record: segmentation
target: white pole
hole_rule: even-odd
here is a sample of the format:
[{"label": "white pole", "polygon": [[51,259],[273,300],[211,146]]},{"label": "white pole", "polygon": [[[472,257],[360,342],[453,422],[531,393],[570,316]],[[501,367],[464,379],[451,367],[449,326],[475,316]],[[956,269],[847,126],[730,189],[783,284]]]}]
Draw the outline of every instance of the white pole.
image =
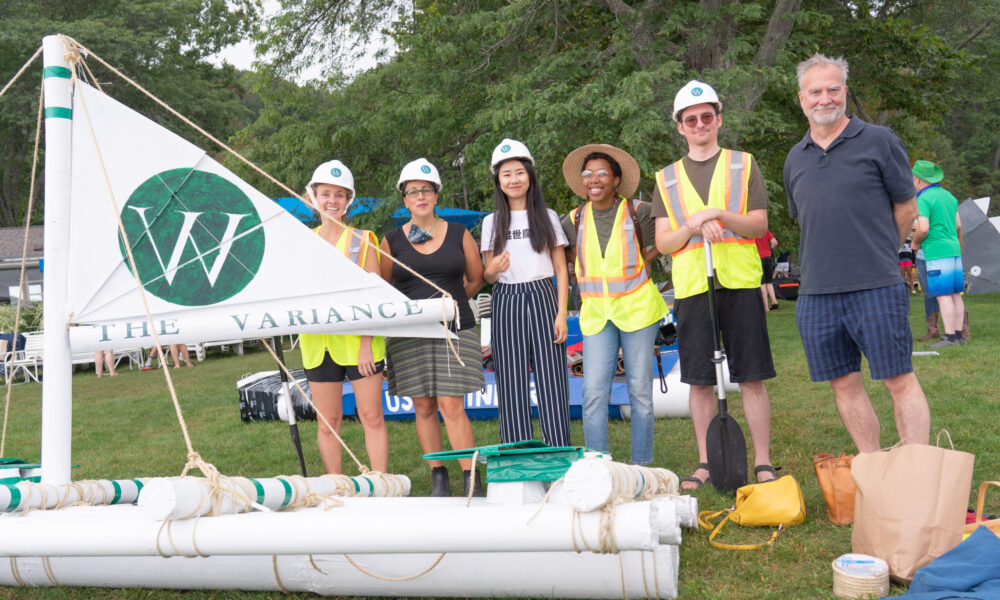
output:
[{"label": "white pole", "polygon": [[64,58],[65,49],[58,35],[43,38],[43,76],[45,108],[44,241],[44,277],[43,284],[45,345],[43,353],[44,381],[42,396],[41,441],[41,481],[50,484],[70,483],[72,422],[71,355],[65,310],[67,293],[71,167],[72,102],[70,86],[71,68]]}]

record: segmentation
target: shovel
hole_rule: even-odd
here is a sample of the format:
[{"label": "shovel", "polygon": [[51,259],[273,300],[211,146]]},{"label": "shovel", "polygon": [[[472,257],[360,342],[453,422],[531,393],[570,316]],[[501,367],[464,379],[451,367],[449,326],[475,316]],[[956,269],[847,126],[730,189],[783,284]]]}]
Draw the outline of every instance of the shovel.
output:
[{"label": "shovel", "polygon": [[709,424],[706,441],[710,480],[713,486],[722,493],[734,492],[740,487],[746,485],[748,478],[748,465],[746,443],[743,432],[733,416],[728,413],[723,368],[726,359],[721,342],[714,286],[714,272],[712,260],[711,244],[706,242],[704,246],[708,281],[708,302],[713,331],[713,345],[714,349],[712,361],[715,365],[718,397],[718,411]]}]

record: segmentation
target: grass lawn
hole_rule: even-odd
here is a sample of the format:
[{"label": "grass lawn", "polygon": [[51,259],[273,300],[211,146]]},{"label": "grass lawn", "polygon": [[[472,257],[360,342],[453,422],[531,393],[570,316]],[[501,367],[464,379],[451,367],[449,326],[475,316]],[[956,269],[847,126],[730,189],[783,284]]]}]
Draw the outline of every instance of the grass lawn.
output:
[{"label": "grass lawn", "polygon": [[[778,377],[768,383],[772,404],[772,462],[799,480],[805,498],[808,521],[783,532],[773,548],[759,551],[718,550],[707,543],[707,533],[687,530],[681,550],[680,595],[687,598],[833,598],[831,560],[850,551],[850,528],[830,525],[810,461],[816,452],[856,451],[837,414],[828,385],[810,383],[794,320],[794,303],[784,302],[768,319]],[[129,371],[126,367],[121,377],[96,379],[91,370],[74,375],[73,442],[74,479],[178,475],[186,461],[186,450],[161,371]],[[966,346],[944,348],[939,356],[914,356],[915,369],[931,405],[932,432],[948,428],[957,448],[976,454],[973,490],[985,479],[1000,479],[1000,452],[997,435],[1000,407],[1000,294],[965,297],[971,317],[972,339]],[[214,355],[194,368],[181,368],[172,372],[195,449],[226,474],[259,477],[298,473],[298,464],[284,422],[241,423],[235,382],[245,374],[274,368],[268,353],[259,350],[242,356]],[[31,383],[14,387],[6,443],[6,455],[35,461],[39,460],[41,386]],[[50,589],[0,588],[0,598],[149,598],[232,599],[277,598],[284,595],[231,592],[166,592],[142,590]],[[655,464],[686,476],[698,460],[690,421],[661,419],[656,424]],[[413,483],[412,496],[429,494],[429,471],[421,459],[412,422],[390,422],[390,471],[409,475]],[[897,442],[889,397],[882,384],[869,380],[864,381],[882,422],[882,446]],[[311,475],[322,473],[315,447],[315,421],[299,423]],[[612,452],[623,460],[628,460],[629,423],[611,422]],[[708,487],[696,493],[702,510],[727,508],[733,502]],[[477,443],[485,445],[499,442],[495,420],[474,422]],[[360,424],[346,422],[343,434],[354,451],[365,461]],[[917,336],[924,332],[921,300],[915,296],[911,308],[911,327]],[[766,532],[726,527],[727,539],[763,540]],[[987,513],[1000,514],[1000,494],[988,498]],[[740,423],[745,423],[737,394],[729,404]],[[581,423],[572,423],[572,441],[583,444]],[[298,367],[298,352],[288,352],[289,366]],[[460,478],[452,468],[453,491],[460,490]],[[345,471],[354,473],[352,462],[345,455]]]}]

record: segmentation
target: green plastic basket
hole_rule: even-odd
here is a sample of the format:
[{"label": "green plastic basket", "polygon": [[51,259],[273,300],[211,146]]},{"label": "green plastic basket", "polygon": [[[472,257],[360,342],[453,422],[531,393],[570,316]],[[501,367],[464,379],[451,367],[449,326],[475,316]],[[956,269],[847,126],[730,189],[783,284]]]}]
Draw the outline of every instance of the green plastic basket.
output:
[{"label": "green plastic basket", "polygon": [[537,440],[528,440],[519,442],[424,454],[423,458],[427,460],[447,460],[465,458],[470,458],[478,451],[478,461],[486,464],[486,482],[549,481],[555,481],[562,477],[574,461],[583,457],[585,448],[572,446],[551,447]]}]

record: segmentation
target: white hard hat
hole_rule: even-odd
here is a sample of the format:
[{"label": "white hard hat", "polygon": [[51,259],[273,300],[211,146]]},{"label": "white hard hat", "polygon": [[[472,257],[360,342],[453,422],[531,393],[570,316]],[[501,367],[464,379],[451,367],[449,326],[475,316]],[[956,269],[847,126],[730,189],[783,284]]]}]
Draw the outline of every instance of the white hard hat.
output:
[{"label": "white hard hat", "polygon": [[499,165],[508,160],[522,158],[527,159],[534,166],[534,160],[525,144],[516,140],[505,138],[493,151],[491,162],[491,170],[495,173]]},{"label": "white hard hat", "polygon": [[406,182],[417,180],[430,182],[435,185],[439,192],[441,188],[441,180],[437,169],[426,158],[420,158],[405,165],[402,170],[396,187],[402,192]]},{"label": "white hard hat", "polygon": [[679,115],[686,108],[700,104],[707,103],[714,104],[720,113],[722,110],[722,105],[714,89],[707,84],[696,80],[690,80],[675,96],[673,107],[673,116],[675,121],[679,121]]},{"label": "white hard hat", "polygon": [[336,185],[345,188],[350,191],[350,200],[352,203],[355,196],[354,180],[353,175],[348,167],[338,160],[331,160],[320,165],[316,168],[308,185],[308,191],[312,197],[314,184],[327,184]]}]

